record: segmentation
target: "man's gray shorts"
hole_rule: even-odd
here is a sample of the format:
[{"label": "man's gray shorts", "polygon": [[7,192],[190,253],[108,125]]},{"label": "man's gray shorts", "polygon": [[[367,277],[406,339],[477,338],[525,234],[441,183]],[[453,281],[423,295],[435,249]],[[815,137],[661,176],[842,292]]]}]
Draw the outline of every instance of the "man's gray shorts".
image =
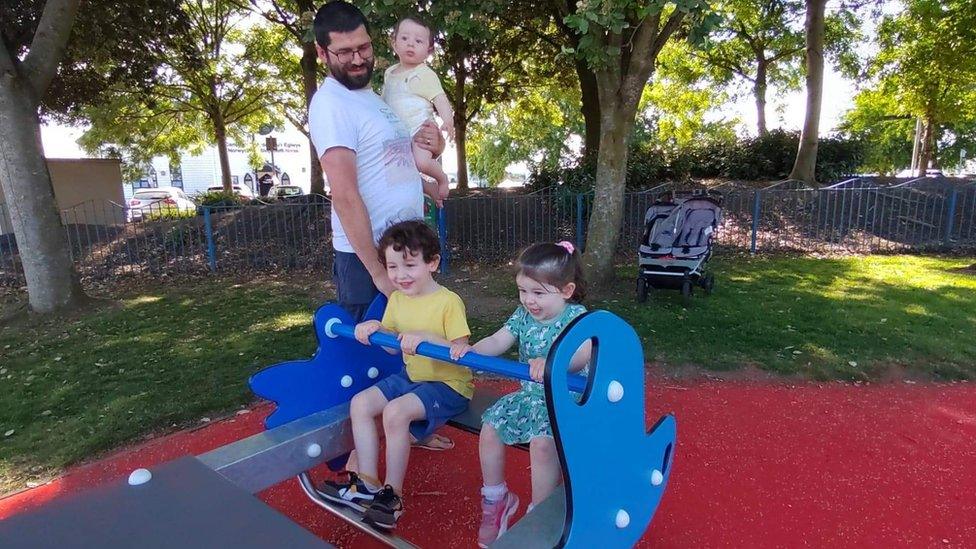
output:
[{"label": "man's gray shorts", "polygon": [[371,276],[355,253],[335,251],[333,266],[333,280],[336,286],[338,304],[349,313],[357,323],[362,321],[369,306],[379,293],[372,280]]}]

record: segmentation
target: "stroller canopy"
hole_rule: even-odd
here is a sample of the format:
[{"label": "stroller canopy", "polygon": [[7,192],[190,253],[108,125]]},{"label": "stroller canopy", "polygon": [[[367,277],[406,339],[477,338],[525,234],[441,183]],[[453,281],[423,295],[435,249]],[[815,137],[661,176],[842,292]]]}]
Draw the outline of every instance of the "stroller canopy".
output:
[{"label": "stroller canopy", "polygon": [[664,202],[650,206],[645,215],[645,230],[640,249],[641,253],[657,255],[671,254],[675,257],[695,257],[708,252],[712,233],[717,229],[721,214],[721,207],[715,199],[704,195],[689,198],[678,203]]}]

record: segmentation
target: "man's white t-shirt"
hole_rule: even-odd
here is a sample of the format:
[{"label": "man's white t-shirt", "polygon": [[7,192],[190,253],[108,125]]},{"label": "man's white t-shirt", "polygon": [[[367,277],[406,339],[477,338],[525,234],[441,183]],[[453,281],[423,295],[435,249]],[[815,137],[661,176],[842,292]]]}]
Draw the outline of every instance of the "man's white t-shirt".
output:
[{"label": "man's white t-shirt", "polygon": [[[405,126],[382,99],[368,87],[357,90],[350,90],[333,78],[328,77],[314,95],[309,107],[309,127],[312,141],[320,157],[331,148],[343,147],[356,152],[357,183],[369,217],[375,243],[389,225],[401,221],[423,217],[422,182],[412,154],[411,138]],[[331,215],[334,250],[354,253],[334,208]]]}]

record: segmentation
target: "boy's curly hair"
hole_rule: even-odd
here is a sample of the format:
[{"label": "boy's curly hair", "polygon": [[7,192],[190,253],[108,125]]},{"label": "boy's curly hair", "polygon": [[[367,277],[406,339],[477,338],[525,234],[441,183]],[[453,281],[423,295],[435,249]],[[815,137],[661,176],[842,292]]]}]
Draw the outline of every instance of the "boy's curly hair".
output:
[{"label": "boy's curly hair", "polygon": [[378,258],[381,263],[386,264],[386,250],[391,247],[397,252],[421,254],[424,261],[428,263],[440,255],[440,243],[437,235],[431,227],[421,220],[409,220],[396,223],[390,226],[382,233],[378,245]]}]

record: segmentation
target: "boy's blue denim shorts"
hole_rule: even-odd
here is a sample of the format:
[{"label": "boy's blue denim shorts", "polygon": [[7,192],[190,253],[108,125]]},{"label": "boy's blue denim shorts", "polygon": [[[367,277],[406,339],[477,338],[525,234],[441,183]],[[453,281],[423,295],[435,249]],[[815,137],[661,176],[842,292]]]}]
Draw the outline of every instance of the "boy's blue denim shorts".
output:
[{"label": "boy's blue denim shorts", "polygon": [[435,381],[427,381],[415,382],[411,381],[406,372],[402,371],[391,375],[381,380],[375,385],[383,394],[385,398],[389,401],[409,393],[415,394],[421,401],[425,409],[426,419],[412,422],[410,426],[410,433],[419,441],[425,440],[438,428],[455,416],[463,412],[468,406],[469,400],[444,383]]}]

